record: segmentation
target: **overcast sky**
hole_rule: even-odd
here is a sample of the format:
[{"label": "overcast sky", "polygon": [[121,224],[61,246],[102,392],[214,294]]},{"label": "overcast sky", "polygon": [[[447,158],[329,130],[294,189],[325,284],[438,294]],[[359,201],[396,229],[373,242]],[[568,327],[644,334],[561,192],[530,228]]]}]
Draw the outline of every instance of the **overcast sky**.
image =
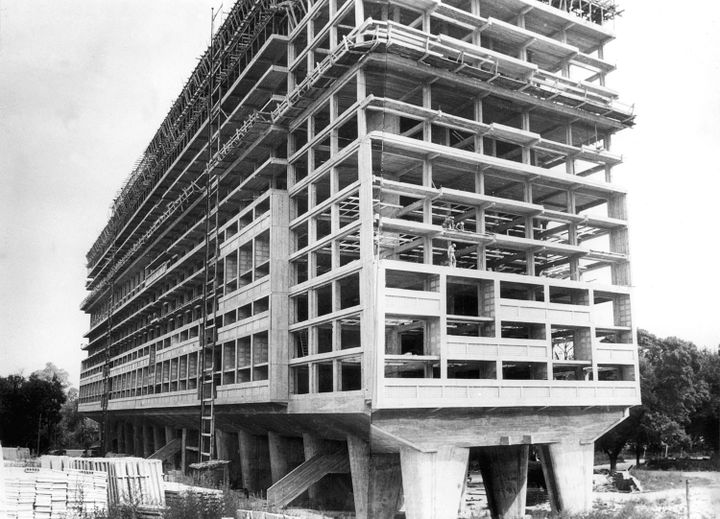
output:
[{"label": "overcast sky", "polygon": [[[85,254],[105,224],[114,195],[155,132],[208,43],[210,8],[221,3],[204,0],[105,1],[77,0],[0,0],[0,375],[21,371],[27,375],[50,361],[70,372],[73,385],[78,383],[82,336],[89,327],[89,317],[78,310],[85,293]],[[630,190],[629,212],[635,296],[634,313],[637,324],[660,336],[675,335],[712,348],[720,344],[720,278],[716,270],[720,264],[717,153],[720,146],[720,1],[696,0],[688,10],[669,0],[624,1],[625,14],[616,22],[617,39],[606,56],[619,65],[607,84],[621,92],[624,101],[636,104],[637,126],[615,137],[613,151],[624,155],[625,163],[617,169],[616,180]]]}]

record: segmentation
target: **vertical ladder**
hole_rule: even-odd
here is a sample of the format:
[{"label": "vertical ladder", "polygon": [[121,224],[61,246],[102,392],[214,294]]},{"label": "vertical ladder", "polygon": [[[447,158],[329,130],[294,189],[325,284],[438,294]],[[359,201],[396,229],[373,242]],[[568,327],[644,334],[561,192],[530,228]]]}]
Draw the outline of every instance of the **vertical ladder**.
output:
[{"label": "vertical ladder", "polygon": [[[107,316],[107,342],[103,356],[102,379],[101,409],[102,415],[102,427],[100,433],[100,437],[101,451],[103,455],[111,449],[108,444],[109,432],[108,414],[109,396],[111,390],[110,371],[112,355],[112,332],[113,324],[115,277],[111,272],[109,290]],[[111,266],[115,264],[115,257],[117,248],[113,237],[113,243],[110,250],[110,260]]]},{"label": "vertical ladder", "polygon": [[199,462],[215,459],[215,419],[216,371],[220,368],[216,365],[217,319],[217,293],[219,288],[219,242],[218,238],[219,216],[219,180],[215,170],[211,165],[212,159],[219,150],[221,145],[220,133],[222,112],[219,105],[222,98],[219,83],[214,80],[220,66],[215,62],[215,43],[213,39],[213,25],[215,16],[214,9],[211,16],[211,40],[209,54],[210,65],[207,98],[207,112],[208,116],[207,131],[207,163],[205,171],[206,208],[205,223],[205,260],[202,309],[203,314],[201,338],[199,395],[201,414],[199,441]]}]

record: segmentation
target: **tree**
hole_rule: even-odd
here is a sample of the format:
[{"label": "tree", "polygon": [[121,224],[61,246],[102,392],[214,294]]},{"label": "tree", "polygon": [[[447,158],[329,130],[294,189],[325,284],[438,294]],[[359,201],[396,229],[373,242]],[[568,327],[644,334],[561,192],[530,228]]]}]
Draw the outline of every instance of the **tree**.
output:
[{"label": "tree", "polygon": [[69,376],[67,371],[58,367],[53,362],[47,362],[44,369],[35,371],[31,375],[43,380],[52,381],[55,377],[59,382],[64,390],[70,387]]},{"label": "tree", "polygon": [[73,393],[69,391],[69,396],[67,401],[63,406],[61,412],[62,417],[58,427],[60,432],[58,440],[58,447],[67,448],[77,448],[88,449],[99,440],[99,429],[98,424],[94,421],[81,415],[78,410],[78,405],[77,392]]},{"label": "tree", "polygon": [[702,356],[699,349],[692,343],[673,337],[661,339],[642,330],[638,335],[641,365],[641,388],[644,412],[639,425],[638,435],[649,446],[660,448],[662,444],[666,444],[671,448],[687,447],[691,445],[690,438],[685,429],[689,423],[693,414],[709,396],[708,384],[699,376],[702,363]]},{"label": "tree", "polygon": [[707,385],[708,393],[707,397],[692,415],[688,431],[696,442],[703,447],[712,447],[715,451],[720,451],[720,356],[718,352],[702,351],[701,356],[701,365],[698,375]]},{"label": "tree", "polygon": [[57,425],[61,419],[60,410],[66,398],[61,381],[54,375],[50,381],[35,373],[26,379],[21,375],[11,375],[7,377],[0,377],[0,440],[4,445],[27,447],[42,451],[50,447],[56,441]]},{"label": "tree", "polygon": [[[644,446],[658,449],[667,444],[670,448],[689,447],[692,442],[686,430],[697,413],[711,397],[713,384],[708,382],[711,378],[710,374],[716,367],[708,362],[703,353],[692,343],[673,337],[661,339],[641,329],[638,334],[640,380],[642,404],[632,409],[628,418],[599,439],[597,443],[598,448],[607,454],[610,460],[611,470],[615,468],[618,456],[628,442],[634,443],[637,464]],[[720,375],[715,371],[717,387],[720,392]]]},{"label": "tree", "polygon": [[622,422],[606,433],[596,441],[596,448],[603,452],[608,456],[610,465],[610,472],[616,471],[617,461],[622,451],[630,439],[635,435],[637,428],[642,417],[642,411],[641,406],[636,406],[630,410],[629,416]]}]

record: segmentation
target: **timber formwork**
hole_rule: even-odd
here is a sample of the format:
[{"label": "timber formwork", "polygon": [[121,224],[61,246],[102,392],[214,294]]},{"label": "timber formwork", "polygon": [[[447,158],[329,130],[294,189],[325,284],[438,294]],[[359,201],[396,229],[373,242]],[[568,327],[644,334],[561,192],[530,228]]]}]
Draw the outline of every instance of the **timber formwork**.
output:
[{"label": "timber formwork", "polygon": [[634,324],[632,320],[625,191],[611,181],[621,157],[609,150],[613,133],[633,125],[633,112],[605,82],[614,67],[602,55],[617,8],[608,0],[241,0],[236,3],[114,203],[112,217],[87,256],[89,293],[81,308],[92,316],[81,376],[80,411],[103,422],[105,450],[162,458],[175,469],[214,459],[229,460],[235,484],[265,495],[278,507],[302,498],[323,506],[341,506],[351,488],[357,517],[392,517],[403,500],[408,518],[455,517],[470,457],[479,463],[494,516],[523,517],[529,449],[540,455],[553,508],[573,511],[589,506],[593,440],[621,420],[640,399]]}]

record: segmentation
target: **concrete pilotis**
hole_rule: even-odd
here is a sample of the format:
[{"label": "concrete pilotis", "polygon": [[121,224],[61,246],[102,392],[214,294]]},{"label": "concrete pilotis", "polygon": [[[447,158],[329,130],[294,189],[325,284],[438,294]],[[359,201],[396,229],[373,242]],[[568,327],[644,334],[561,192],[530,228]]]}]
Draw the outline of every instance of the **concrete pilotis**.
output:
[{"label": "concrete pilotis", "polygon": [[493,519],[520,519],[525,517],[529,445],[513,445],[511,446],[495,446],[482,448],[480,456],[480,468],[488,500],[488,504]]},{"label": "concrete pilotis", "polygon": [[153,447],[153,435],[152,426],[148,422],[144,421],[141,426],[141,430],[143,438],[143,457],[147,458],[154,452]]},{"label": "concrete pilotis", "polygon": [[423,452],[408,448],[401,449],[400,456],[402,475],[402,484],[405,498],[406,518],[411,519],[456,519],[458,512],[467,470],[469,448],[450,446],[441,446],[434,452]]},{"label": "concrete pilotis", "polygon": [[[303,435],[303,442],[304,456],[305,460],[309,459],[323,451],[326,447],[325,442],[316,436],[305,433]],[[309,487],[307,492],[311,502],[315,502],[318,498],[319,486],[317,483]],[[348,449],[350,448],[349,441],[348,443]]]},{"label": "concrete pilotis", "polygon": [[250,492],[259,492],[270,486],[270,474],[268,470],[269,458],[268,442],[267,437],[257,436],[242,430],[238,433],[240,459],[243,487]]},{"label": "concrete pilotis", "polygon": [[347,441],[353,488],[353,493],[355,505],[355,515],[357,519],[392,519],[399,508],[402,491],[402,476],[399,456],[395,454],[371,454],[368,443],[354,436],[348,436]]},{"label": "concrete pilotis", "polygon": [[152,427],[153,439],[153,452],[158,450],[166,444],[164,437],[164,430],[160,427],[156,425]]},{"label": "concrete pilotis", "polygon": [[275,483],[284,477],[290,470],[289,457],[288,448],[289,448],[287,440],[277,433],[270,431],[268,434],[268,442],[272,483]]},{"label": "concrete pilotis", "polygon": [[139,419],[135,419],[131,425],[133,434],[133,450],[132,452],[134,456],[139,457],[143,457],[143,444],[142,423]]},{"label": "concrete pilotis", "polygon": [[589,511],[592,506],[592,478],[594,450],[594,444],[567,441],[559,443],[540,445],[539,452],[551,506],[554,512],[579,513]]}]

